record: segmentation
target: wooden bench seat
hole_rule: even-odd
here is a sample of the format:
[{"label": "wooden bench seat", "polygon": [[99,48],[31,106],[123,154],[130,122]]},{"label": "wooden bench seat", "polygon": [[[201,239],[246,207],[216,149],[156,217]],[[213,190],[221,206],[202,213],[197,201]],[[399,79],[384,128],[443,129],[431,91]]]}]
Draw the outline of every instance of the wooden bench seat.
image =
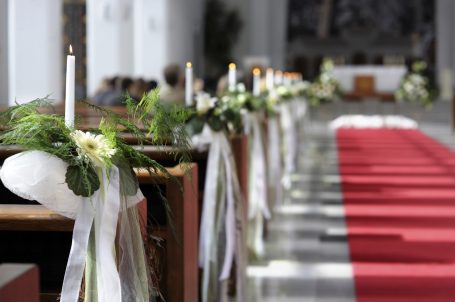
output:
[{"label": "wooden bench seat", "polygon": [[[197,186],[197,165],[192,164],[186,174],[180,166],[169,168],[168,172],[180,182],[178,183],[161,175],[150,178],[145,171],[137,171],[141,189],[147,198],[148,205],[141,210],[150,216],[157,215],[154,211],[160,202],[151,196],[163,194],[167,199],[172,213],[173,225],[173,230],[167,225],[148,224],[149,234],[163,239],[163,251],[164,257],[160,261],[164,266],[161,282],[161,289],[167,301],[198,301],[198,272],[197,259],[199,216]],[[63,275],[71,243],[71,234],[74,221],[53,212],[38,204],[0,204],[0,241],[9,243],[8,248],[0,248],[0,262],[34,262],[41,265],[43,276],[41,301],[55,301],[63,279]],[[157,185],[161,185],[163,192],[157,194]],[[148,217],[147,221],[156,221],[156,219]]]},{"label": "wooden bench seat", "polygon": [[48,231],[71,232],[73,229],[74,221],[58,214],[48,209],[41,205],[5,204],[0,204],[0,230],[17,231]]}]

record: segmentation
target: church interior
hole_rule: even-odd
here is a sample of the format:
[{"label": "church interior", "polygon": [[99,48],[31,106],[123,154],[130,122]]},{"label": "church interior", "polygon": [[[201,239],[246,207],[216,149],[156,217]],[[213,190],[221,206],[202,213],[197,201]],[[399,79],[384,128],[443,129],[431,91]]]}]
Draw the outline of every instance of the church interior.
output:
[{"label": "church interior", "polygon": [[455,0],[0,0],[0,302],[444,302],[455,301]]}]

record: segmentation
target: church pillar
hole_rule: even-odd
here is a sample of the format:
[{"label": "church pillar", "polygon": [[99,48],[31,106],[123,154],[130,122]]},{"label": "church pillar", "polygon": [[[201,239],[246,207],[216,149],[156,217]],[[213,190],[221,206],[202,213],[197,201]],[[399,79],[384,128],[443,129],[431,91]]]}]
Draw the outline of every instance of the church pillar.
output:
[{"label": "church pillar", "polygon": [[287,68],[286,55],[287,36],[288,16],[288,0],[282,0],[278,1],[274,0],[269,0],[270,5],[269,10],[269,15],[268,30],[270,38],[269,39],[269,47],[270,65],[274,68],[283,70]]},{"label": "church pillar", "polygon": [[443,87],[449,84],[444,85],[447,81],[447,77],[452,78],[451,83],[453,88],[455,69],[455,61],[454,57],[455,45],[455,22],[453,19],[453,15],[455,12],[455,3],[451,0],[440,0],[435,1],[436,9],[436,14],[435,18],[436,24],[436,74],[443,99],[448,97],[443,95],[448,93],[445,92],[452,87]]},{"label": "church pillar", "polygon": [[[7,42],[8,82],[8,102],[13,105],[15,101],[22,102],[27,101],[50,94],[52,99],[61,100],[63,93],[62,84],[63,76],[62,61],[63,61],[61,48],[62,42],[62,0],[39,1],[29,0],[9,0],[7,4],[2,2],[3,8],[7,5],[7,32],[8,38]],[[0,39],[4,40],[3,34],[0,34]],[[5,59],[1,57],[0,64]],[[3,17],[0,22],[5,22]],[[1,56],[6,54],[2,52]]]},{"label": "church pillar", "polygon": [[286,65],[285,59],[287,28],[288,0],[253,0],[249,1],[237,0],[223,0],[229,7],[237,9],[243,21],[242,31],[240,35],[239,40],[234,50],[235,61],[241,64],[246,58],[255,59],[265,59],[268,63],[268,65],[276,69],[285,69]]},{"label": "church pillar", "polygon": [[133,7],[131,2],[126,0],[87,0],[87,83],[88,95],[92,96],[104,78],[117,75],[122,76],[132,76],[134,67],[133,66]]},{"label": "church pillar", "polygon": [[0,105],[8,105],[8,0],[0,0]]}]

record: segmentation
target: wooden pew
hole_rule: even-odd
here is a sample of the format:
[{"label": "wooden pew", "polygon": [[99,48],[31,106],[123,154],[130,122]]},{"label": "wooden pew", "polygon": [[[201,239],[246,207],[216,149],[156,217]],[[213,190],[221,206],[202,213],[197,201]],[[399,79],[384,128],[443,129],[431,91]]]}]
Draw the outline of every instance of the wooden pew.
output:
[{"label": "wooden pew", "polygon": [[[244,203],[245,215],[247,215],[248,205],[248,156],[248,139],[244,134],[231,137],[231,142],[235,160],[241,192],[244,197]],[[207,159],[207,151],[199,151],[195,149],[190,151],[193,162],[197,163],[197,169],[193,170],[192,174],[196,173],[196,177],[191,178],[196,180],[193,191],[199,192],[198,221],[200,220],[200,211],[202,208],[202,199],[205,180]],[[166,166],[173,166],[177,164],[174,153],[172,155],[173,148],[169,146],[156,146],[148,145],[143,147],[143,152],[151,158]],[[14,146],[0,146],[0,164],[8,157],[24,150]],[[162,209],[151,206],[149,200],[149,213],[148,217],[152,217],[154,212],[163,213]],[[167,238],[167,232],[160,232],[155,226],[154,233],[161,237]],[[198,242],[199,226],[199,221],[195,233],[194,242],[197,249]],[[0,192],[1,196],[9,193],[10,198],[18,198],[8,191],[6,192]],[[159,198],[156,193],[146,197],[151,200]],[[167,282],[174,282],[176,280],[165,275],[164,278]],[[167,301],[193,301],[191,300],[180,300],[178,296],[178,300],[170,300],[168,297]],[[178,295],[178,291],[173,290],[168,293]],[[171,206],[173,213],[180,210]],[[178,192],[177,188],[173,188],[172,192]],[[198,290],[200,286],[196,285],[194,288]],[[188,287],[181,292],[186,293]],[[163,286],[164,289],[173,287]],[[163,218],[159,222],[164,223]],[[172,271],[172,269],[167,269],[167,271]],[[134,143],[133,139],[130,143]],[[171,185],[166,188],[171,188]]]},{"label": "wooden pew", "polygon": [[[171,208],[175,233],[171,231],[168,225],[162,226],[148,225],[152,235],[163,237],[165,249],[164,264],[164,276],[161,286],[166,301],[198,301],[198,279],[197,256],[198,217],[197,176],[197,165],[191,165],[187,175],[179,166],[167,170],[180,182],[181,186],[173,180],[159,176],[151,178],[142,171],[138,171],[141,189],[148,200],[148,207],[141,207],[151,216],[155,215],[154,211],[160,202],[152,197],[157,195],[155,184],[164,186],[164,193]],[[74,221],[59,215],[38,204],[0,204],[0,241],[9,243],[8,248],[0,250],[0,258],[9,261],[30,261],[40,263],[42,267],[44,281],[43,285],[42,301],[56,301],[61,285],[71,242],[71,234]],[[45,243],[54,243],[53,247],[41,247]],[[59,280],[50,280],[46,277],[51,277]]]},{"label": "wooden pew", "polygon": [[37,266],[32,264],[0,264],[0,301],[9,302],[39,302],[39,271]]}]

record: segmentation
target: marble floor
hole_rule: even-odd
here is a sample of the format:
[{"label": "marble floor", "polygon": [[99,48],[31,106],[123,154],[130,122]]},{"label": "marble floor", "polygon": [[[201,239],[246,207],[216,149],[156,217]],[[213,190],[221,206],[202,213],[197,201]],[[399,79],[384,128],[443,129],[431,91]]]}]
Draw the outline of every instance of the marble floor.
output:
[{"label": "marble floor", "polygon": [[350,265],[348,248],[345,235],[345,226],[339,182],[336,147],[333,136],[321,122],[310,127],[311,131],[301,131],[301,144],[298,167],[298,172],[292,176],[292,187],[287,193],[283,204],[277,207],[273,218],[268,224],[268,236],[266,242],[266,254],[263,260],[252,264],[248,269],[250,293],[250,301],[265,301],[288,302],[300,301],[329,302],[342,302],[355,301],[352,276],[352,269]]},{"label": "marble floor", "polygon": [[352,267],[350,263],[338,170],[337,151],[333,133],[327,129],[327,122],[341,114],[403,114],[418,120],[420,129],[453,149],[455,145],[455,139],[450,129],[448,115],[450,104],[438,104],[430,111],[425,111],[404,105],[380,104],[373,102],[362,104],[338,104],[312,111],[309,119],[300,133],[300,150],[298,162],[298,171],[292,177],[292,187],[287,193],[282,205],[276,207],[274,216],[268,224],[268,236],[266,240],[266,254],[262,260],[251,263],[248,268],[249,290],[249,301],[274,302],[355,302],[355,292],[352,275]]}]

